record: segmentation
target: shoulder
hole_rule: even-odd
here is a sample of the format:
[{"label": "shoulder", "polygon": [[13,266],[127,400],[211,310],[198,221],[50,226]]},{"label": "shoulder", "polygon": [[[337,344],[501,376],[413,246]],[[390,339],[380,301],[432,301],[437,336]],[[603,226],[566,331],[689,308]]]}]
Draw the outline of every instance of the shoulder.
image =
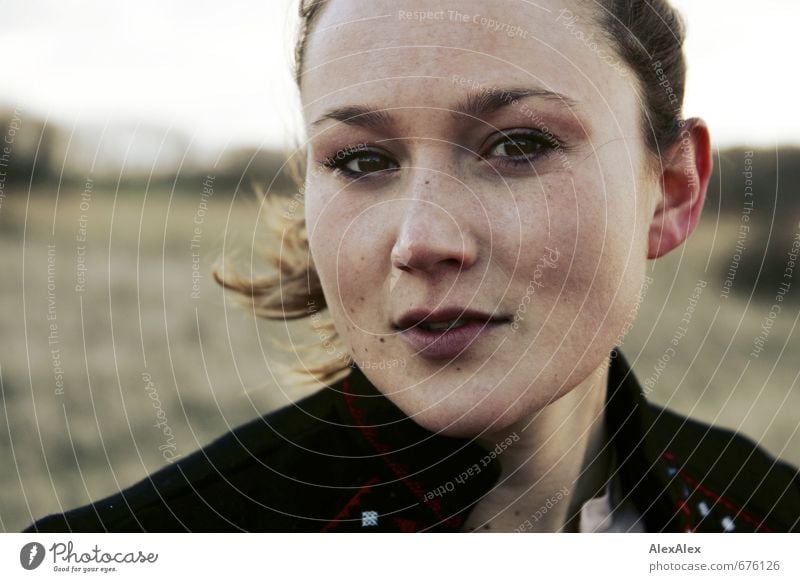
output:
[{"label": "shoulder", "polygon": [[777,459],[747,436],[725,428],[716,427],[653,404],[648,404],[652,429],[648,437],[651,454],[663,459],[683,494],[685,506],[683,511],[694,519],[695,531],[733,531],[737,530],[786,532],[800,530],[800,475],[795,467]]},{"label": "shoulder", "polygon": [[305,398],[237,428],[190,455],[158,471],[114,495],[62,514],[51,515],[32,524],[26,532],[183,531],[282,531],[302,528],[303,520],[296,517],[293,499],[305,498],[300,515],[309,516],[310,525],[316,515],[324,519],[331,496],[336,496],[337,490],[324,481],[323,475],[333,481],[347,477],[337,468],[337,455],[322,455],[319,451],[346,452],[350,446],[345,433],[336,429],[339,424],[330,389],[325,388]]}]

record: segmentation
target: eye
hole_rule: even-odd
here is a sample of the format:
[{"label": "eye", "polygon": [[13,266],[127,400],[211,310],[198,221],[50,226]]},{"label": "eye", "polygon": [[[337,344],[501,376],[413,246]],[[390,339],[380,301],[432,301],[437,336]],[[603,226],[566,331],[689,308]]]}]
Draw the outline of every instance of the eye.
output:
[{"label": "eye", "polygon": [[518,165],[529,164],[538,159],[547,156],[559,147],[559,142],[554,138],[538,131],[522,130],[518,132],[505,132],[501,138],[493,143],[485,157],[496,160],[504,164]]},{"label": "eye", "polygon": [[368,151],[347,152],[341,151],[335,156],[326,159],[322,164],[326,167],[337,171],[349,178],[357,178],[370,177],[399,169],[399,165],[385,155],[376,151]]}]

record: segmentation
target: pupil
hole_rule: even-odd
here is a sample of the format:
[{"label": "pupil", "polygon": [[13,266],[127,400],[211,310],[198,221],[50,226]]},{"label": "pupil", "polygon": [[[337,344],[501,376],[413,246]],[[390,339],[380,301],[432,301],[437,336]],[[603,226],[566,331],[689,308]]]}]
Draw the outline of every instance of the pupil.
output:
[{"label": "pupil", "polygon": [[380,156],[369,156],[360,158],[357,161],[360,172],[367,173],[377,172],[386,169],[386,165]]},{"label": "pupil", "polygon": [[513,156],[524,156],[534,152],[535,148],[532,140],[526,139],[516,139],[511,142],[509,147],[506,148],[508,155]]}]

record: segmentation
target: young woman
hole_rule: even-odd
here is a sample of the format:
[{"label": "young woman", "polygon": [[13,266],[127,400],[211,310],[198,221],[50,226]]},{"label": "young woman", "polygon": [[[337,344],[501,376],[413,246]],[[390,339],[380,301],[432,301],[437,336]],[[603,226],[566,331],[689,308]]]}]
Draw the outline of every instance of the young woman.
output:
[{"label": "young woman", "polygon": [[797,470],[773,459],[748,440],[648,404],[621,354],[615,349],[636,311],[647,263],[682,245],[698,222],[712,165],[708,130],[702,120],[680,117],[685,72],[680,19],[665,1],[466,0],[456,3],[330,0],[302,2],[297,74],[308,138],[301,210],[285,212],[278,275],[258,281],[220,279],[252,298],[260,312],[270,318],[308,317],[321,336],[323,365],[307,371],[329,385],[315,394],[249,424],[115,496],[32,525],[31,531],[722,531],[797,531],[800,495]]}]

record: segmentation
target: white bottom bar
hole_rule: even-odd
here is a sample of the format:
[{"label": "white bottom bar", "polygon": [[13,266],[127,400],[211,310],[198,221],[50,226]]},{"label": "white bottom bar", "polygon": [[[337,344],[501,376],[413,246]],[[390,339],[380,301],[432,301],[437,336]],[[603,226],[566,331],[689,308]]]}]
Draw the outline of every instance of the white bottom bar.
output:
[{"label": "white bottom bar", "polygon": [[800,536],[791,534],[455,534],[5,534],[0,537],[0,580],[99,579],[120,581],[167,580],[169,576],[197,576],[201,579],[246,580],[256,574],[260,580],[318,580],[327,582],[363,580],[389,581],[474,580],[493,580],[576,579],[642,582],[646,580],[800,580],[799,560]]}]

